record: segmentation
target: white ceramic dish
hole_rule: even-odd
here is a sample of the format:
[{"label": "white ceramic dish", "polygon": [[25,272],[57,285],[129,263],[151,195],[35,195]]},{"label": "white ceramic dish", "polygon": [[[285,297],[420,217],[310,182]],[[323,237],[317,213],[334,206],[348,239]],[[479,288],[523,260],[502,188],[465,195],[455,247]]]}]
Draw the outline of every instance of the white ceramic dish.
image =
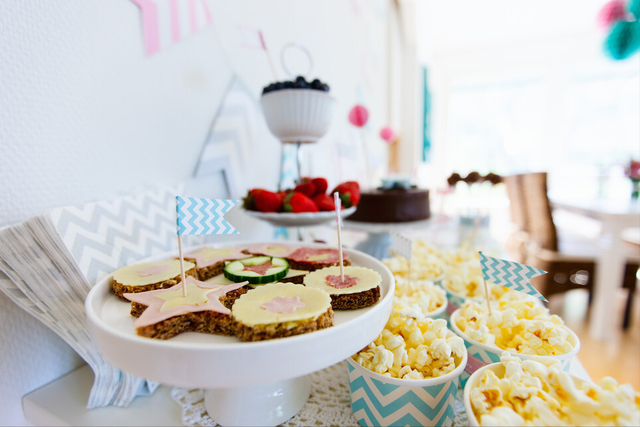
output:
[{"label": "white ceramic dish", "polygon": [[[275,226],[291,227],[319,225],[335,221],[336,217],[335,211],[314,212],[306,213],[267,213],[243,209],[243,212],[251,216],[270,223]],[[341,210],[341,216],[343,219],[355,212],[356,208],[355,206]]]},{"label": "white ceramic dish", "polygon": [[[111,289],[112,276],[107,277],[95,285],[86,298],[85,305],[89,326],[94,342],[106,360],[122,370],[140,377],[176,386],[209,389],[242,387],[296,378],[324,368],[341,361],[360,350],[373,340],[384,327],[390,314],[395,286],[393,276],[386,266],[374,258],[357,251],[345,250],[353,264],[374,269],[382,276],[380,301],[372,306],[355,310],[336,310],[333,327],[311,333],[280,339],[252,343],[240,342],[238,338],[196,333],[183,333],[169,340],[157,340],[138,336],[133,325],[134,319],[129,313],[131,305],[115,297]],[[304,244],[308,247],[325,247],[322,245]],[[171,254],[156,259],[168,258]]]},{"label": "white ceramic dish", "polygon": [[[476,427],[480,425],[472,408],[470,397],[471,390],[477,386],[486,370],[491,370],[500,378],[504,378],[505,370],[503,363],[493,363],[485,366],[477,370],[468,380],[465,387],[464,386],[463,400],[467,416],[469,426]],[[569,374],[572,378],[579,389],[585,381],[573,375]]]},{"label": "white ceramic dish", "polygon": [[334,113],[336,101],[326,92],[308,89],[286,89],[267,93],[261,97],[262,109],[269,129],[273,135],[283,142],[315,142],[324,136],[327,132],[331,123]]}]

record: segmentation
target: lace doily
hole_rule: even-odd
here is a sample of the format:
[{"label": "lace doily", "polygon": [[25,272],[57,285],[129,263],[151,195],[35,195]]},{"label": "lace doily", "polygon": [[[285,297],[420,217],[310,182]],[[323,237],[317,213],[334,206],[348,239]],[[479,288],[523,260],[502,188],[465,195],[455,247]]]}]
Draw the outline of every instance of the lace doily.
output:
[{"label": "lace doily", "polygon": [[[307,402],[300,412],[281,425],[286,427],[299,426],[346,426],[353,427],[360,426],[351,412],[349,383],[347,371],[347,365],[344,361],[320,371],[311,374],[311,393]],[[182,407],[182,418],[184,426],[219,426],[216,422],[208,416],[204,404],[204,391],[200,389],[192,389],[172,388],[171,397]],[[462,399],[462,390],[459,390],[454,409],[454,426],[467,426],[468,422]]]}]

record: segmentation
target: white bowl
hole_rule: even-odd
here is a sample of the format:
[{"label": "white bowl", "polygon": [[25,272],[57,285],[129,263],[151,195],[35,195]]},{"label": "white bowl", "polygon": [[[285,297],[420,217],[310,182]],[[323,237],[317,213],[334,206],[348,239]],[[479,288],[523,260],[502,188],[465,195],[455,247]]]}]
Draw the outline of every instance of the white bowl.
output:
[{"label": "white bowl", "polygon": [[350,396],[352,410],[359,424],[363,426],[387,426],[391,425],[432,426],[451,425],[453,421],[455,399],[458,391],[459,378],[467,362],[467,354],[465,351],[461,363],[451,372],[441,377],[421,380],[407,380],[383,376],[363,367],[352,359],[347,358],[349,374]]},{"label": "white bowl", "polygon": [[269,129],[273,135],[283,142],[293,143],[298,142],[315,142],[324,136],[327,132],[332,121],[336,100],[326,92],[308,89],[285,89],[267,93],[261,97],[262,109]]},{"label": "white bowl", "polygon": [[[507,351],[494,346],[482,343],[472,339],[466,334],[460,330],[456,323],[460,313],[460,309],[456,309],[450,317],[449,328],[463,339],[469,353],[469,359],[465,371],[461,376],[461,383],[464,387],[470,376],[479,369],[486,365],[499,362],[502,352]],[[571,363],[574,357],[578,352],[580,348],[580,342],[578,337],[572,330],[565,326],[569,333],[568,340],[574,347],[571,352],[559,355],[547,356],[537,356],[551,358],[560,362],[563,371],[569,371]],[[523,360],[529,359],[534,356],[508,351],[511,355],[516,356]]]},{"label": "white bowl", "polygon": [[[470,400],[470,394],[472,389],[478,386],[483,374],[487,370],[492,370],[499,378],[503,378],[505,373],[505,366],[501,363],[496,363],[487,365],[479,369],[469,378],[465,387],[464,386],[463,400],[468,420],[468,425],[474,427],[480,425],[473,410]],[[573,375],[570,374],[577,388],[580,388],[585,381]]]}]

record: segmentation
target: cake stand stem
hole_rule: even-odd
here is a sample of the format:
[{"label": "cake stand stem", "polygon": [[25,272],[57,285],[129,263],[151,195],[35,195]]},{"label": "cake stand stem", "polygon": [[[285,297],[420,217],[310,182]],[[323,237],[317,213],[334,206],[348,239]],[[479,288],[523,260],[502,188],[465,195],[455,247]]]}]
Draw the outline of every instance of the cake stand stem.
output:
[{"label": "cake stand stem", "polygon": [[379,233],[369,232],[365,240],[356,245],[356,249],[366,253],[380,260],[389,257],[388,247],[393,243],[393,239],[390,234],[391,233],[385,232]]},{"label": "cake stand stem", "polygon": [[279,193],[282,189],[283,174],[284,166],[284,156],[285,148],[283,143],[281,143],[280,166],[279,170],[278,183],[277,189]]},{"label": "cake stand stem", "polygon": [[298,413],[308,400],[310,393],[310,379],[307,375],[298,378],[270,383],[238,388],[224,389],[210,389],[205,391],[204,403],[208,414],[214,421],[223,426],[276,426],[286,421]]},{"label": "cake stand stem", "polygon": [[298,141],[296,143],[296,152],[297,172],[298,177],[297,184],[301,183],[302,177],[302,171],[301,167],[302,163],[302,150],[301,148],[302,142]]}]

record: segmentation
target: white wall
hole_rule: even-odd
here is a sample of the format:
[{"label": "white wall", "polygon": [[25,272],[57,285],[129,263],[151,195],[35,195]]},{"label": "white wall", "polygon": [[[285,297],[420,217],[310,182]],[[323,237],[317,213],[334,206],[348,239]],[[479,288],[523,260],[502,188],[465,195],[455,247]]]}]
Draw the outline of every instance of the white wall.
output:
[{"label": "white wall", "polygon": [[[315,154],[312,172],[338,182],[329,147],[338,140],[355,142],[358,134],[347,124],[347,111],[357,102],[364,102],[371,112],[369,135],[372,144],[381,144],[375,136],[387,122],[387,22],[388,0],[364,1],[317,0],[227,1],[208,0],[215,24],[147,58],[144,54],[140,9],[128,0],[55,0],[36,2],[6,0],[0,3],[0,201],[0,226],[7,226],[55,207],[109,198],[141,188],[182,182],[191,176],[212,120],[232,74],[237,73],[257,99],[262,87],[273,80],[263,52],[240,48],[235,24],[262,29],[281,79],[285,77],[279,62],[280,46],[291,41],[302,42],[313,54],[315,65],[313,75],[329,83],[339,106],[330,133],[310,150]],[[0,425],[27,425],[21,410],[20,397],[76,367],[81,361],[59,338],[0,295]],[[247,186],[276,187],[280,146],[262,125],[253,143],[250,162],[242,169]]]},{"label": "white wall", "polygon": [[[540,143],[530,157],[532,170],[549,170],[561,180],[569,178],[562,175],[571,156],[562,122],[567,113],[567,76],[581,72],[605,73],[623,70],[638,70],[638,55],[625,61],[613,61],[604,54],[602,45],[608,31],[597,26],[597,16],[600,9],[606,2],[601,0],[584,0],[517,2],[507,0],[461,1],[426,0],[419,3],[418,19],[419,23],[420,59],[429,69],[429,83],[433,101],[432,132],[433,160],[426,178],[431,186],[443,186],[446,178],[453,171],[454,158],[464,156],[464,152],[457,151],[456,143],[447,132],[451,97],[454,87],[462,82],[472,84],[476,82],[508,82],[512,79],[529,77],[542,80],[544,89],[544,125],[539,127]],[[636,121],[628,126],[638,129]],[[524,171],[512,170],[502,173],[515,173]],[[637,100],[637,92],[632,94]]]}]

